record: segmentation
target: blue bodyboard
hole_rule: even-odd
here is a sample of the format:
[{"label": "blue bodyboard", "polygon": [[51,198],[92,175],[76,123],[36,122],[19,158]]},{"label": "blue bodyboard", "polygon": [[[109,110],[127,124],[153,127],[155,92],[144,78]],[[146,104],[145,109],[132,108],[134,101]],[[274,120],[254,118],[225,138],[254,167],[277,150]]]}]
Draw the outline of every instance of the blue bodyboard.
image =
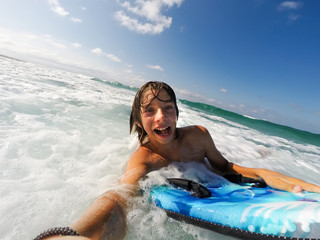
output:
[{"label": "blue bodyboard", "polygon": [[175,219],[215,231],[220,233],[237,237],[243,239],[295,239],[304,240],[310,239],[320,240],[320,194],[307,192],[299,193],[292,193],[271,188],[268,186],[264,188],[253,187],[252,184],[235,184],[226,180],[221,182],[218,186],[205,185],[211,196],[201,197],[182,188],[171,185],[157,185],[152,188],[150,193],[152,201],[159,207],[165,210],[169,216]]}]

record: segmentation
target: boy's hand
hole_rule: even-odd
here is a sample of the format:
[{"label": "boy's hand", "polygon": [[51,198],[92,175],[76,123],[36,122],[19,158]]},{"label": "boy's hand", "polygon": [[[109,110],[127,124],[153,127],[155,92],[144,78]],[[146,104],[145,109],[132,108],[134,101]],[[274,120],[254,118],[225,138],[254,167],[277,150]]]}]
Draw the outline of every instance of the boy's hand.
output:
[{"label": "boy's hand", "polygon": [[287,176],[278,172],[273,171],[265,169],[259,169],[257,173],[257,175],[261,177],[266,183],[268,185],[273,188],[287,191],[295,193],[298,193],[303,191],[316,192],[320,193],[320,186],[303,181],[303,180],[292,177]]}]

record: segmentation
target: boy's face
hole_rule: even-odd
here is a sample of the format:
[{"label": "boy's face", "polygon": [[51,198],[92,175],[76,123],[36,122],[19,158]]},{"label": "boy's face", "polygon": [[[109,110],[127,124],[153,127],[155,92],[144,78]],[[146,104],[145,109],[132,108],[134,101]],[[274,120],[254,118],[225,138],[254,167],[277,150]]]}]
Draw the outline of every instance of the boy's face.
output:
[{"label": "boy's face", "polygon": [[177,118],[175,105],[171,98],[165,90],[161,90],[158,96],[154,98],[155,97],[151,90],[147,90],[143,95],[143,100],[141,110],[141,120],[143,127],[148,135],[149,139],[151,143],[167,144],[174,140],[175,136]]}]

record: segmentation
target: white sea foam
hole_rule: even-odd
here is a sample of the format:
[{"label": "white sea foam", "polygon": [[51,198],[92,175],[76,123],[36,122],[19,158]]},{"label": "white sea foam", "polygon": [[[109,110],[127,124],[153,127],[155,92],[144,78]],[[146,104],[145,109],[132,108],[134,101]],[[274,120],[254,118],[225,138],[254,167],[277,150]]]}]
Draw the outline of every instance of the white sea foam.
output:
[{"label": "white sea foam", "polygon": [[[135,136],[129,136],[129,115],[135,92],[96,81],[91,77],[0,57],[0,216],[0,239],[31,239],[47,228],[67,225],[74,221],[100,194],[116,186],[119,178],[125,169],[128,158],[138,145]],[[319,184],[320,148],[312,145],[297,144],[283,138],[270,136],[237,123],[216,116],[205,114],[180,103],[180,115],[178,125],[200,124],[208,128],[219,150],[230,160],[249,167],[262,167],[277,170]],[[128,215],[129,229],[127,239],[232,239],[215,233],[169,219],[162,211],[149,204],[147,196],[142,196],[134,199]],[[142,182],[142,186],[163,180],[164,171],[151,173],[150,177]],[[177,173],[174,168],[165,174],[173,175]]]}]

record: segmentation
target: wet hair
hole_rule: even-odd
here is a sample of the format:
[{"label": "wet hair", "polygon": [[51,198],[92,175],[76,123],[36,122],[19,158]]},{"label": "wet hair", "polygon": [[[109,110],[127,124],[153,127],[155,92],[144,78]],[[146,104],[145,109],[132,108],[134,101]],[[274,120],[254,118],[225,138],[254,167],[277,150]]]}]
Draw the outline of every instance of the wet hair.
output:
[{"label": "wet hair", "polygon": [[[173,102],[175,106],[176,113],[177,119],[179,115],[176,98],[175,94],[172,88],[167,84],[163,82],[151,81],[143,85],[137,92],[134,99],[130,116],[130,133],[133,131],[138,133],[138,139],[141,145],[142,144],[146,143],[146,137],[148,136],[146,132],[143,127],[141,117],[141,108],[145,108],[149,106],[154,99],[157,99],[163,102]],[[161,90],[165,90],[171,99],[167,100],[159,99],[159,95]],[[144,93],[149,90],[150,90],[153,95],[153,97],[146,106],[145,95]]]}]

